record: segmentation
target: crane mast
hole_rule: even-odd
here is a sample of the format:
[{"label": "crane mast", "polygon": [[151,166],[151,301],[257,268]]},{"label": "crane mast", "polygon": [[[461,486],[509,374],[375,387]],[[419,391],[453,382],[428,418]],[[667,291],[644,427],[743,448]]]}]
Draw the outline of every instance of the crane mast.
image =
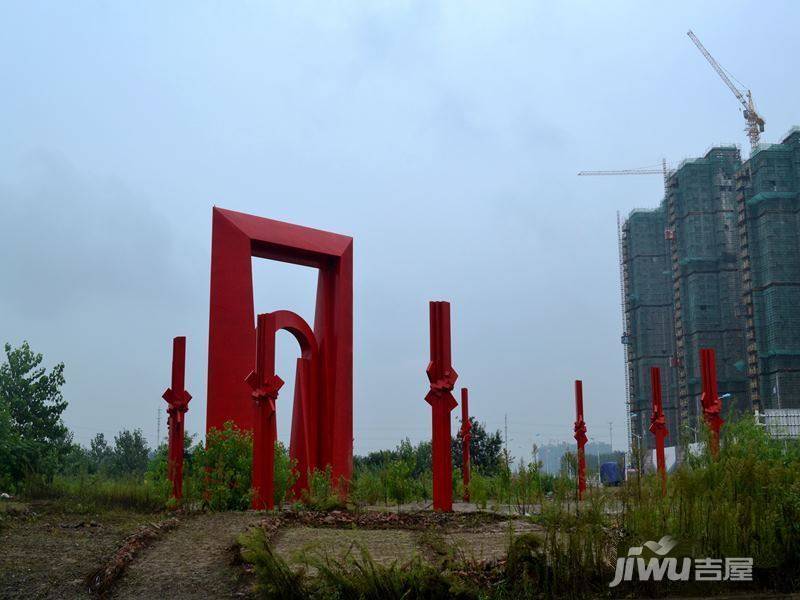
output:
[{"label": "crane mast", "polygon": [[760,133],[764,132],[765,120],[757,113],[750,90],[745,90],[744,93],[733,83],[724,70],[703,45],[694,33],[690,30],[686,33],[712,67],[739,101],[743,108],[743,113],[746,123],[745,131],[751,144],[751,149],[755,149],[760,140]]}]

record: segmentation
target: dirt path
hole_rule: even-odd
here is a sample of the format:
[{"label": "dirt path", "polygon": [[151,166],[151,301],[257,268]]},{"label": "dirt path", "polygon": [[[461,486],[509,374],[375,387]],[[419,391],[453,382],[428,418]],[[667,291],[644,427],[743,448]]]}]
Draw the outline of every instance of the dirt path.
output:
[{"label": "dirt path", "polygon": [[203,514],[188,518],[177,528],[152,544],[135,559],[112,590],[110,597],[116,599],[167,598],[175,599],[208,598],[228,598],[240,595],[245,587],[240,580],[241,568],[231,564],[233,556],[230,550],[238,535],[257,523],[259,518],[255,513],[225,512]]}]

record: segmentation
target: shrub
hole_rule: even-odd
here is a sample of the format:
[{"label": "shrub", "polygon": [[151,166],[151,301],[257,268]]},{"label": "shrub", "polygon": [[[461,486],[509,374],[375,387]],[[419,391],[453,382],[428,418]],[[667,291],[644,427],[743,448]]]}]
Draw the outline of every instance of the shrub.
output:
[{"label": "shrub", "polygon": [[302,568],[296,571],[291,568],[281,557],[274,553],[268,542],[264,530],[260,528],[255,528],[239,537],[242,557],[245,561],[253,565],[256,578],[256,592],[260,597],[278,600],[301,600],[309,597],[307,588],[304,581],[305,572]]},{"label": "shrub", "polygon": [[383,491],[380,478],[374,469],[364,469],[356,474],[350,485],[350,499],[358,510],[367,505],[375,505],[383,496]]},{"label": "shrub", "polygon": [[290,495],[292,487],[297,480],[296,461],[291,459],[287,448],[278,440],[275,445],[274,454],[274,502],[276,507],[281,508]]},{"label": "shrub", "polygon": [[251,495],[252,442],[252,434],[248,431],[239,430],[232,422],[226,422],[222,430],[212,429],[207,433],[205,445],[199,445],[195,450],[190,473],[191,497],[202,498],[204,505],[213,510],[245,510],[250,507]]},{"label": "shrub", "polygon": [[328,511],[336,509],[344,509],[346,506],[341,497],[332,480],[332,475],[331,468],[329,465],[324,471],[314,470],[309,479],[309,489],[303,492],[303,501],[307,507],[313,510]]},{"label": "shrub", "polygon": [[479,472],[474,471],[471,473],[469,486],[470,494],[470,500],[474,503],[481,509],[485,510],[488,504],[490,491],[490,481]]}]

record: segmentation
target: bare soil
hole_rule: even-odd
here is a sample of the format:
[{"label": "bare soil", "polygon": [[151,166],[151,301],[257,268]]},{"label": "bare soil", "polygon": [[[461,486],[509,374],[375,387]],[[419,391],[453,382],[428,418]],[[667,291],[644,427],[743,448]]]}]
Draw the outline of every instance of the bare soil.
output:
[{"label": "bare soil", "polygon": [[295,527],[280,531],[273,541],[274,550],[286,560],[294,561],[303,553],[312,553],[341,560],[348,555],[360,556],[360,547],[365,547],[377,564],[387,565],[396,561],[403,563],[411,559],[418,550],[413,532],[398,530],[323,529],[306,527]]},{"label": "bare soil", "polygon": [[468,531],[463,531],[446,534],[444,538],[445,542],[454,548],[457,556],[471,562],[495,561],[505,557],[509,546],[514,537],[526,533],[543,533],[542,528],[527,521],[515,520],[506,521],[480,526]]},{"label": "bare soil", "polygon": [[52,502],[37,502],[15,506],[12,514],[6,515],[0,530],[0,599],[50,598],[67,599],[88,597],[85,579],[88,572],[97,567],[131,534],[141,525],[153,519],[151,515],[125,510],[88,514],[66,511],[64,507]]},{"label": "bare soil", "polygon": [[249,586],[240,565],[234,564],[236,556],[235,545],[238,535],[259,522],[259,514],[251,512],[224,512],[203,514],[187,517],[177,528],[155,541],[138,555],[117,584],[111,591],[110,597],[117,599],[168,598],[176,600],[199,598],[227,598],[245,595]]}]

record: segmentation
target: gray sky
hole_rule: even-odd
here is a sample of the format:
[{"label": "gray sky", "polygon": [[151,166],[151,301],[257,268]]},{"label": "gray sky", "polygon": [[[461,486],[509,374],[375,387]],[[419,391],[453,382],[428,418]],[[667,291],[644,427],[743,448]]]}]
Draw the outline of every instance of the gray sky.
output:
[{"label": "gray sky", "polygon": [[[355,238],[355,452],[362,452],[430,436],[430,410],[426,402],[427,300],[446,299],[453,303],[454,364],[470,394],[476,418],[499,429],[507,412],[512,454],[528,455],[532,443],[570,439],[573,416],[572,379],[584,378],[588,435],[607,442],[613,420],[615,447],[625,446],[624,395],[615,211],[657,205],[661,192],[660,177],[577,178],[577,170],[641,167],[698,155],[715,143],[747,143],[736,101],[685,35],[690,27],[725,67],[750,87],[767,124],[766,141],[775,141],[800,118],[797,113],[800,4],[791,2],[577,3],[421,2],[336,3],[190,2],[5,2],[0,10],[0,243],[0,341],[27,341],[49,361],[66,362],[66,421],[83,444],[98,430],[110,437],[121,428],[141,427],[152,442],[169,377],[172,336],[188,335],[189,431],[204,431],[211,206],[223,207],[351,235]],[[254,260],[257,311],[288,309],[313,318],[314,271]],[[296,349],[288,335],[279,338],[279,372],[291,384]],[[280,437],[287,441],[292,395],[288,384],[278,404]]]}]

